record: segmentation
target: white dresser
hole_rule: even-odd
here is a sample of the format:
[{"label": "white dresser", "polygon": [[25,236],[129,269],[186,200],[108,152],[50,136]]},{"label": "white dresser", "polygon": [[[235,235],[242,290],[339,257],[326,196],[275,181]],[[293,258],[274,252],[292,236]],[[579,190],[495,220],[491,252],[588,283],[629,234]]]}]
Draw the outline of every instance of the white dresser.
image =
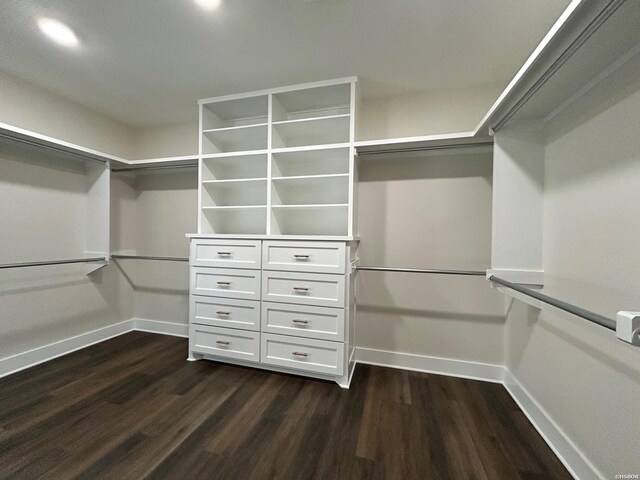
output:
[{"label": "white dresser", "polygon": [[356,78],[346,78],[201,100],[199,104],[199,179],[198,234],[190,235],[190,359],[207,358],[334,380],[346,388],[353,368],[355,312],[353,263],[356,258],[357,234],[357,165],[355,149]]},{"label": "white dresser", "polygon": [[195,235],[191,237],[190,262],[190,307],[189,360],[205,358],[332,380],[347,388],[354,366],[354,321],[355,308],[353,267],[356,261],[356,242],[336,241],[301,241],[224,239]]}]

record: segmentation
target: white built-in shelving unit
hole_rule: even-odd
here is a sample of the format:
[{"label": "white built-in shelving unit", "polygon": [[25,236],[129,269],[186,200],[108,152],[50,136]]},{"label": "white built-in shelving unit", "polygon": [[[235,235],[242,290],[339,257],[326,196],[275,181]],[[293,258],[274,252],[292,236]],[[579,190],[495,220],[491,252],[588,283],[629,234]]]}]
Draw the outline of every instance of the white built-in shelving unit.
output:
[{"label": "white built-in shelving unit", "polygon": [[200,100],[200,171],[199,194],[199,234],[228,235],[324,236],[354,237],[354,205],[356,170],[354,139],[355,77],[230,96]]}]

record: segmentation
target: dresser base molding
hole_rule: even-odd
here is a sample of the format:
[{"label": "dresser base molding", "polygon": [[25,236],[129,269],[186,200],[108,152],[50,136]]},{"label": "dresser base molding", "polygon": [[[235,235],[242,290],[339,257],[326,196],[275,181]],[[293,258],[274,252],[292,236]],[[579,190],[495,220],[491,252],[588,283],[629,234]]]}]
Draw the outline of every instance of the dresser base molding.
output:
[{"label": "dresser base molding", "polygon": [[223,364],[228,364],[274,372],[313,378],[337,383],[341,388],[348,389],[352,378],[355,367],[355,363],[349,362],[349,367],[345,375],[337,376],[325,375],[270,365],[265,365],[258,363],[226,358],[219,358],[213,355],[191,352],[186,361],[197,361],[204,360],[211,361]]}]

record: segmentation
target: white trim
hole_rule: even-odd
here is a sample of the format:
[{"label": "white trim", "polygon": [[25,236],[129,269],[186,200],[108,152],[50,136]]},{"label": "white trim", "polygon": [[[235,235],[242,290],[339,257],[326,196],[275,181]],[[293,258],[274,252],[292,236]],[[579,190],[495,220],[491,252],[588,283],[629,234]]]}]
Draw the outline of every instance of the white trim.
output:
[{"label": "white trim", "polygon": [[476,380],[480,380],[495,383],[503,383],[503,367],[498,365],[427,356],[356,347],[356,363],[393,368],[431,373]]},{"label": "white trim", "polygon": [[154,320],[134,318],[112,325],[91,331],[4,358],[0,358],[0,378],[10,375],[37,365],[102,342],[132,331],[138,331],[183,337],[188,337],[188,325]]},{"label": "white trim", "polygon": [[523,412],[530,422],[575,479],[580,480],[590,480],[605,479],[606,477],[595,468],[571,440],[553,420],[548,414],[505,367],[503,385]]},{"label": "white trim", "polygon": [[131,331],[135,328],[133,319],[98,329],[36,348],[8,357],[0,359],[0,378],[37,365],[87,347],[107,340]]},{"label": "white trim", "polygon": [[189,326],[186,324],[138,318],[132,318],[133,326],[133,330],[138,331],[161,334],[186,338],[188,338],[188,334]]}]

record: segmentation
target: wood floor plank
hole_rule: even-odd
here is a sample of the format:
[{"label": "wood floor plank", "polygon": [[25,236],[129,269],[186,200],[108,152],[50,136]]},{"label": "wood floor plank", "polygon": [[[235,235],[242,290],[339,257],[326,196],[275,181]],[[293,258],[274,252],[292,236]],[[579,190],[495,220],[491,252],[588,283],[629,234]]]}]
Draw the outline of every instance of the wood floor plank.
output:
[{"label": "wood floor plank", "polygon": [[186,362],[187,342],[183,339],[139,332],[132,332],[0,380],[0,479],[181,479],[326,479],[419,480],[474,479],[567,479],[572,478],[501,385],[428,374],[359,365],[348,392],[329,382],[204,361],[193,363]]}]

